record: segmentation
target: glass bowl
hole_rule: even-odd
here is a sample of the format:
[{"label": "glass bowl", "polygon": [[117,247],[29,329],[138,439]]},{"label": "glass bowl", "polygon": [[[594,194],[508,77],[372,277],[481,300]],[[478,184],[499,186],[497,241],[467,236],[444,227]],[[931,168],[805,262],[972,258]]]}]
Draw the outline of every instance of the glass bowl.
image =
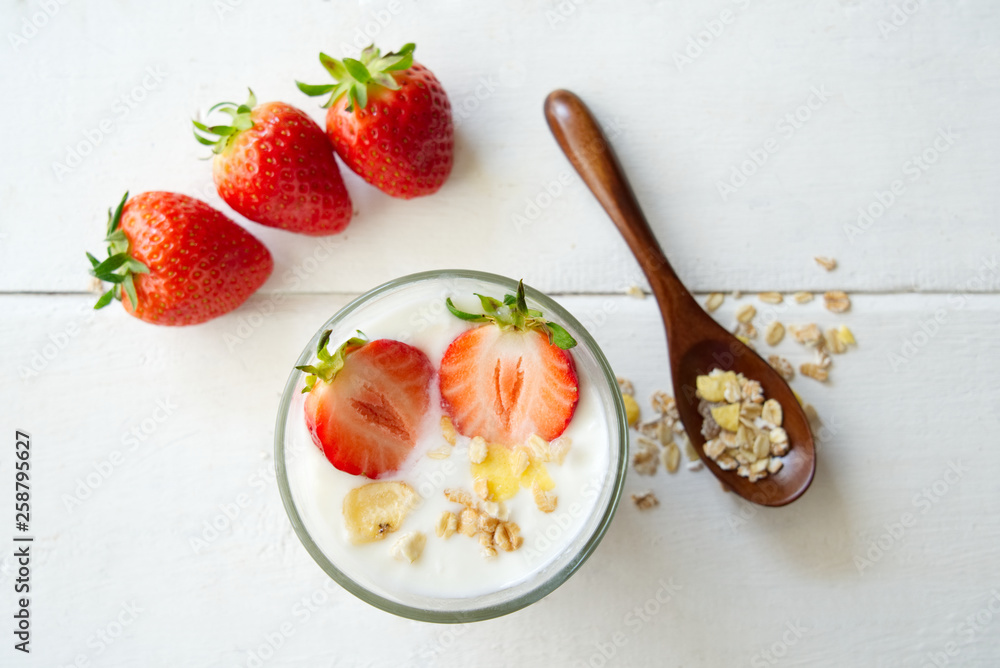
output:
[{"label": "glass bowl", "polygon": [[[303,389],[306,374],[293,368],[283,391],[275,429],[275,465],[281,498],[294,530],[311,557],[334,580],[357,597],[378,608],[403,617],[429,622],[455,623],[485,620],[514,612],[548,595],[575,573],[597,547],[610,524],[622,493],[628,458],[628,429],[624,408],[614,372],[592,337],[570,313],[544,294],[526,287],[528,306],[541,310],[548,318],[563,325],[579,343],[571,350],[580,382],[582,407],[588,382],[596,392],[589,415],[599,411],[608,436],[597,440],[607,448],[607,468],[594,477],[589,496],[596,497],[589,511],[580,509],[573,519],[579,529],[562,550],[550,550],[526,577],[477,595],[438,595],[409,591],[376,581],[351,565],[352,555],[337,556],[329,534],[333,515],[340,521],[340,505],[320,504],[298,471],[305,465],[297,456],[319,457],[330,466],[310,441],[305,426]],[[393,300],[423,295],[429,318],[443,308],[445,297],[463,298],[477,292],[499,296],[516,291],[517,282],[501,276],[466,270],[438,270],[408,275],[378,286],[348,304],[323,324],[306,345],[294,366],[312,363],[320,336],[328,329],[332,330],[331,349],[354,334],[357,325],[381,309],[391,309]],[[416,315],[400,323],[403,330],[392,337],[405,341],[422,327],[423,319]],[[318,519],[314,508],[319,504],[331,518]],[[439,539],[430,530],[428,542]],[[535,545],[541,546],[544,538],[538,535]],[[373,338],[390,334],[378,331]],[[465,539],[458,534],[450,540]],[[573,512],[572,504],[563,513]],[[440,360],[430,358],[435,367]],[[574,438],[573,448],[581,447]]]}]

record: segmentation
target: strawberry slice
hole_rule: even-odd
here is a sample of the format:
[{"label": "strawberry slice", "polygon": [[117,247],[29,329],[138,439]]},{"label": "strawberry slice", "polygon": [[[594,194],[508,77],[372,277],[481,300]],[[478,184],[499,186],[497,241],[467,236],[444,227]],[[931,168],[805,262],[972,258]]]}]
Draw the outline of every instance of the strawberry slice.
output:
[{"label": "strawberry slice", "polygon": [[488,323],[465,332],[452,341],[442,359],[439,374],[443,406],[458,431],[468,437],[481,436],[489,442],[511,445],[523,444],[533,432],[546,440],[553,440],[565,430],[572,418],[579,399],[579,384],[572,356],[567,350],[577,344],[561,325],[543,319],[541,312],[527,309],[522,281],[516,295],[507,295],[503,301],[477,294],[486,313],[472,314],[459,311],[448,298],[446,305],[453,314],[466,321]]},{"label": "strawberry slice", "polygon": [[416,444],[419,428],[429,405],[430,384],[434,373],[433,366],[425,354],[415,347],[395,340],[381,339],[369,342],[363,338],[351,338],[331,355],[326,348],[330,334],[329,329],[319,341],[316,364],[296,367],[310,374],[304,391],[309,393],[305,405],[306,422],[313,439],[334,467],[347,473],[375,478],[399,469]]}]

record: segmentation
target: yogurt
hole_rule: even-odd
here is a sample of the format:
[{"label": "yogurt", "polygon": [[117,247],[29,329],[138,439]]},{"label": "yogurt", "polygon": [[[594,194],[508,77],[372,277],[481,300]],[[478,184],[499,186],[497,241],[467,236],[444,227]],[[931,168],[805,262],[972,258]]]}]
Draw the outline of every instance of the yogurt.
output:
[{"label": "yogurt", "polygon": [[[486,559],[477,539],[456,533],[445,539],[435,534],[435,527],[443,511],[460,512],[461,507],[445,498],[444,489],[474,490],[467,437],[460,434],[448,457],[440,460],[427,455],[443,445],[441,398],[436,375],[430,390],[430,407],[425,417],[414,449],[400,469],[378,479],[406,481],[420,498],[399,529],[376,542],[352,544],[341,512],[347,492],[372,481],[337,470],[312,441],[304,417],[304,374],[298,380],[285,425],[285,465],[290,493],[303,525],[316,546],[339,571],[364,588],[391,599],[470,599],[513,588],[538,578],[573,556],[566,553],[592,533],[615,482],[613,466],[618,437],[613,403],[609,400],[608,382],[589,349],[581,344],[571,349],[579,382],[579,402],[564,435],[572,441],[563,463],[549,462],[545,466],[553,482],[558,507],[548,514],[537,508],[531,489],[523,488],[505,503],[511,521],[520,526],[521,548]],[[475,292],[501,298],[510,288],[467,277],[447,276],[413,282],[375,296],[331,325],[330,350],[360,331],[371,340],[386,338],[402,341],[423,350],[436,369],[448,345],[462,332],[476,326],[454,317],[444,306],[449,296],[459,309],[479,312]],[[393,557],[390,548],[403,534],[416,531],[426,535],[426,545],[413,564]],[[579,340],[569,323],[561,323]],[[545,315],[559,322],[555,314]]]}]

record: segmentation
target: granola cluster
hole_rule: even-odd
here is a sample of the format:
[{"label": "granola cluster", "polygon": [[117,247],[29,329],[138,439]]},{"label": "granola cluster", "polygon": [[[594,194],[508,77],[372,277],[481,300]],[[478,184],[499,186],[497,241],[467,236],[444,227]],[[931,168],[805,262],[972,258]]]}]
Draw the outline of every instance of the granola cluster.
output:
[{"label": "granola cluster", "polygon": [[441,514],[435,528],[436,534],[440,537],[446,539],[457,533],[478,539],[483,557],[489,559],[495,558],[498,554],[498,549],[509,553],[520,548],[523,543],[519,525],[509,520],[509,511],[503,502],[476,502],[471,494],[465,490],[449,488],[444,491],[444,495],[449,501],[462,505],[461,509],[454,512],[446,511]]},{"label": "granola cluster", "polygon": [[782,427],[783,413],[780,403],[773,399],[765,399],[760,383],[738,373],[717,369],[708,374],[697,377],[697,396],[700,400],[698,410],[703,419],[702,432],[706,439],[703,449],[706,456],[716,462],[723,471],[736,470],[737,474],[751,482],[755,482],[779,471],[783,465],[781,458],[789,451],[789,437]]}]

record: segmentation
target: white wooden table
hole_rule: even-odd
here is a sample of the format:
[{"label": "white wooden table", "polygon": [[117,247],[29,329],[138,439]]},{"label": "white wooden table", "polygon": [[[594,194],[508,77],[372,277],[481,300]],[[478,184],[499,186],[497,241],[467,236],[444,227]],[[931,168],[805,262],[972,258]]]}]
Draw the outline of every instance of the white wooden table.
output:
[{"label": "white wooden table", "polygon": [[[505,7],[408,1],[273,3],[256,0],[154,3],[5,0],[0,63],[7,96],[0,112],[5,139],[0,169],[0,403],[2,407],[0,576],[3,666],[466,666],[767,666],[778,665],[995,666],[1000,658],[1000,492],[997,481],[1000,386],[1000,195],[1000,7],[989,0],[822,0],[797,6],[775,0],[634,2],[520,0]],[[398,619],[361,603],[328,581],[292,533],[274,483],[272,434],[279,391],[305,339],[349,298],[395,276],[431,268],[468,267],[519,277],[555,296],[590,327],[619,373],[634,380],[641,398],[669,384],[662,328],[654,302],[624,296],[628,285],[645,285],[627,249],[551,140],[541,113],[542,98],[556,86],[579,92],[604,122],[649,217],[679,273],[697,293],[845,289],[854,297],[851,313],[834,317],[819,304],[783,306],[782,321],[850,325],[860,346],[836,360],[830,384],[798,378],[792,384],[823,416],[816,481],[803,499],[782,510],[756,509],[721,491],[707,471],[628,477],[627,492],[653,489],[663,504],[647,513],[623,503],[603,545],[575,577],[535,606],[491,622],[446,628]],[[98,251],[106,209],[126,190],[180,190],[227,210],[211,188],[209,163],[190,135],[190,118],[221,99],[242,99],[249,84],[261,100],[284,99],[323,119],[316,102],[297,93],[293,80],[321,81],[317,52],[343,53],[368,35],[388,49],[415,40],[418,55],[443,81],[460,120],[454,173],[439,195],[411,202],[393,200],[347,176],[358,214],[345,234],[326,241],[247,225],[276,256],[275,275],[241,310],[208,324],[186,329],[155,328],[130,318],[117,305],[94,316],[83,250]],[[14,652],[13,467],[16,428],[33,435],[32,653]],[[835,256],[841,267],[828,274],[813,264],[813,255]],[[730,298],[716,316],[730,326],[736,302]],[[780,350],[798,363],[808,356],[787,341]]]}]

